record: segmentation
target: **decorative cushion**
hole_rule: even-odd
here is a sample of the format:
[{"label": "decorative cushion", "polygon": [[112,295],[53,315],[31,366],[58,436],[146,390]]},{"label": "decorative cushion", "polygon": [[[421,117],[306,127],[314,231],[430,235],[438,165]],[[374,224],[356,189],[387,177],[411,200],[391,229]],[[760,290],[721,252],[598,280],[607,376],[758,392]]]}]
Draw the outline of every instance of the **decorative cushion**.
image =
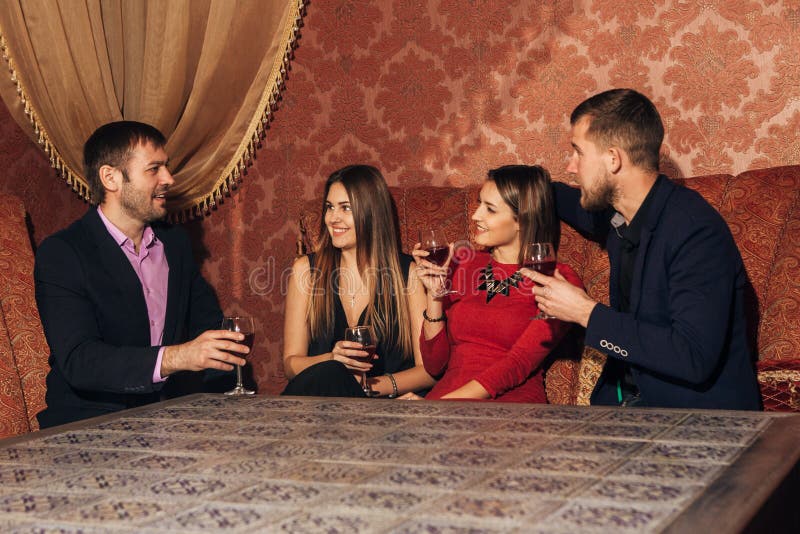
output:
[{"label": "decorative cushion", "polygon": [[35,300],[33,273],[34,257],[26,223],[26,215],[21,199],[10,195],[0,195],[0,309],[6,328],[5,337],[9,342],[11,353],[21,386],[24,400],[22,406],[29,423],[25,431],[39,429],[35,415],[45,407],[45,378],[49,370],[48,359],[49,352]]},{"label": "decorative cushion", "polygon": [[607,358],[607,356],[598,350],[592,347],[586,346],[582,354],[576,387],[576,399],[575,404],[586,406],[590,405],[590,401],[591,395],[600,377]]},{"label": "decorative cushion", "polygon": [[[21,381],[17,371],[16,364],[4,318],[0,313],[0,438],[10,437],[30,431],[30,427],[26,411]],[[0,259],[0,269],[4,268]]]},{"label": "decorative cushion", "polygon": [[800,353],[800,283],[797,278],[798,266],[800,259],[800,211],[798,207],[798,194],[800,190],[800,167],[794,166],[744,172],[732,180],[720,210],[730,227],[743,258],[750,284],[747,290],[746,312],[748,316],[749,335],[758,352],[758,360],[791,359]]},{"label": "decorative cushion", "polygon": [[757,376],[761,391],[765,411],[800,411],[800,359],[793,359],[789,360],[766,360],[757,362]]},{"label": "decorative cushion", "polygon": [[575,385],[578,381],[578,374],[580,367],[580,361],[576,359],[571,359],[563,358],[554,360],[545,373],[545,391],[547,400],[550,404],[571,405],[576,404],[575,393]]}]

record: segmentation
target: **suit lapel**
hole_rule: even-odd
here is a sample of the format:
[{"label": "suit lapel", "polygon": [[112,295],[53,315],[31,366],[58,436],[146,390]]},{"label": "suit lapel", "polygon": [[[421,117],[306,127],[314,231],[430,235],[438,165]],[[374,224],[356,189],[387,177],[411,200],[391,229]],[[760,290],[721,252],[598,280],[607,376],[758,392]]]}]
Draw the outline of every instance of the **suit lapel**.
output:
[{"label": "suit lapel", "polygon": [[642,290],[644,264],[649,245],[657,227],[662,212],[670,195],[675,188],[675,184],[664,175],[660,175],[653,186],[656,188],[652,202],[646,215],[646,219],[641,229],[640,242],[634,265],[634,277],[632,281],[630,309],[632,313],[637,314]]},{"label": "suit lapel", "polygon": [[619,303],[620,280],[621,262],[621,248],[620,250],[621,241],[612,226],[610,238],[607,242],[609,260],[610,264],[609,293],[610,304],[614,309],[618,309]]},{"label": "suit lapel", "polygon": [[96,249],[96,258],[115,287],[119,290],[122,303],[130,312],[130,316],[134,322],[131,327],[146,333],[146,338],[149,344],[150,334],[147,309],[141,283],[124,252],[111,236],[97,213],[96,209],[91,209],[83,218],[88,234],[92,240]]},{"label": "suit lapel", "polygon": [[166,345],[174,342],[176,338],[177,320],[180,302],[179,296],[180,292],[181,276],[183,269],[183,259],[176,249],[170,241],[168,234],[158,227],[154,225],[153,229],[157,237],[162,243],[169,268],[168,283],[167,302],[164,331],[162,343]]},{"label": "suit lapel", "polygon": [[638,309],[641,293],[641,288],[643,277],[643,272],[644,260],[646,256],[648,247],[652,236],[652,231],[646,227],[642,227],[640,237],[640,242],[634,264],[634,277],[631,285],[630,306],[630,310],[634,315],[638,313]]}]

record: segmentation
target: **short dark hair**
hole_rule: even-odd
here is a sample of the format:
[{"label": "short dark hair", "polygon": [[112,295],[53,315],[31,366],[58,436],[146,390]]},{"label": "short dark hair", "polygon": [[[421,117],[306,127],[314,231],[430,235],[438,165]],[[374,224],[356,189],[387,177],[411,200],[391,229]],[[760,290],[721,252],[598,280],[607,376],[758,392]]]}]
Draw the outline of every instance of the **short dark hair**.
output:
[{"label": "short dark hair", "polygon": [[570,117],[570,122],[573,126],[585,116],[591,119],[586,136],[602,148],[618,146],[626,152],[634,165],[648,170],[659,171],[659,155],[664,135],[664,127],[660,116],[655,106],[647,97],[632,89],[613,89],[595,95],[584,101],[575,108]]},{"label": "short dark hair", "polygon": [[123,170],[133,150],[140,144],[152,143],[156,148],[163,148],[166,143],[165,137],[159,130],[152,126],[144,123],[132,121],[118,121],[103,125],[94,131],[84,144],[83,155],[84,173],[90,187],[92,204],[99,205],[105,200],[105,190],[99,176],[99,169],[106,164]]},{"label": "short dark hair", "polygon": [[512,209],[519,225],[520,248],[519,263],[522,263],[526,243],[541,242],[551,242],[557,251],[560,240],[560,224],[555,208],[555,202],[552,190],[550,173],[542,166],[508,165],[488,171],[487,179],[494,182],[505,203]]}]

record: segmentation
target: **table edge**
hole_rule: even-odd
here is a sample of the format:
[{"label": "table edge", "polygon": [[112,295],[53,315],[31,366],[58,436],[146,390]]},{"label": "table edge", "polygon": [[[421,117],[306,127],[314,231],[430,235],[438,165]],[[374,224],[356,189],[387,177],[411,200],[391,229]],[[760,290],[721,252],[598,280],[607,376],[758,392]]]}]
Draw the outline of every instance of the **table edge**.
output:
[{"label": "table edge", "polygon": [[800,415],[774,418],[764,432],[757,438],[756,442],[744,451],[699,497],[668,525],[664,532],[672,534],[688,532],[712,532],[719,533],[744,531],[769,499],[772,494],[800,462]]}]

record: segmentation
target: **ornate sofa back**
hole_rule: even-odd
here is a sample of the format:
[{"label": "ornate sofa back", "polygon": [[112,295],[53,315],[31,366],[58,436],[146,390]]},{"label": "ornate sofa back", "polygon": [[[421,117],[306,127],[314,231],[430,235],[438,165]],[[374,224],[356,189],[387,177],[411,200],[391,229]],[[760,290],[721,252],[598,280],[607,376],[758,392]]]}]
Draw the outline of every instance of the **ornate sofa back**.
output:
[{"label": "ornate sofa back", "polygon": [[26,221],[26,214],[22,201],[15,196],[0,194],[0,438],[25,433],[39,428],[35,415],[45,407],[45,379],[49,368],[47,360],[49,353],[35,301],[33,274],[34,257]]},{"label": "ornate sofa back", "polygon": [[[758,356],[759,379],[766,409],[793,410],[800,411],[800,266],[800,166],[786,166],[745,172],[735,177],[730,175],[710,175],[677,180],[703,195],[722,215],[728,223],[741,252],[749,276],[748,313],[751,345]],[[408,251],[416,241],[418,230],[428,227],[442,227],[450,239],[469,239],[470,217],[477,199],[478,185],[464,188],[421,186],[409,188],[391,188],[396,204],[403,250]],[[602,367],[604,356],[590,348],[555,361],[546,372],[547,397],[552,403],[585,404]],[[564,224],[559,259],[573,267],[581,277],[590,295],[597,300],[608,303],[609,264],[606,253],[595,243],[587,241]],[[321,202],[316,200],[307,204],[301,222],[306,231],[306,244],[312,243],[318,232]]]}]

